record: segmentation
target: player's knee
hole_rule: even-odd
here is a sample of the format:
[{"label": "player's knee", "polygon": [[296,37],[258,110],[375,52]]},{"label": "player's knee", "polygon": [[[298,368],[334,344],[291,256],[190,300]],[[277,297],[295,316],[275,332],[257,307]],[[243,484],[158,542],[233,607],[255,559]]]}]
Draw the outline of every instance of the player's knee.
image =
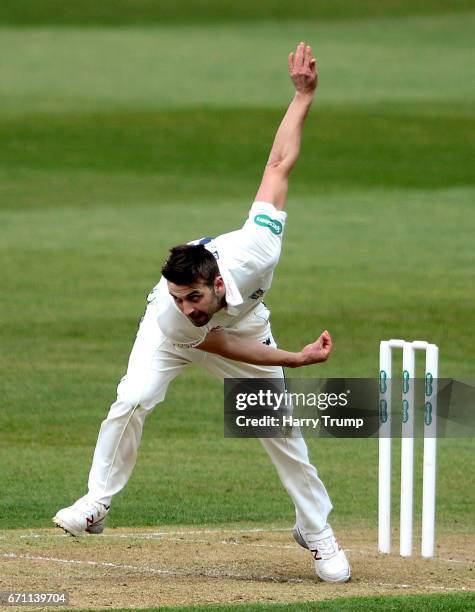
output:
[{"label": "player's knee", "polygon": [[119,385],[117,391],[117,403],[120,403],[125,411],[133,411],[139,406],[147,410],[152,410],[157,404],[163,400],[164,394],[160,388],[155,385],[148,384],[143,381],[133,381],[124,376]]}]

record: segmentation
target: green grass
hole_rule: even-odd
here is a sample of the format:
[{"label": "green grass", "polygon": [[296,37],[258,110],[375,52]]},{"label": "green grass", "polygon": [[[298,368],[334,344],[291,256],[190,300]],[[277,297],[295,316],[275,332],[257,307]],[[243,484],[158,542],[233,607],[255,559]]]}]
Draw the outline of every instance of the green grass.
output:
[{"label": "green grass", "polygon": [[301,612],[312,612],[316,611],[331,612],[335,611],[342,612],[346,611],[353,612],[363,611],[368,612],[374,611],[395,612],[413,612],[426,609],[436,612],[442,611],[459,612],[465,612],[473,607],[475,603],[475,595],[471,593],[455,593],[451,594],[443,594],[372,597],[346,598],[339,598],[334,600],[315,602],[300,602],[296,604],[262,604],[220,605],[164,607],[147,609],[151,612],[157,611],[164,612],[203,612],[207,611],[226,612],[244,612],[248,611],[257,612],[289,612],[297,610]]},{"label": "green grass", "polygon": [[[250,4],[242,4],[241,20],[219,23],[210,2],[200,15],[185,15],[170,3],[166,26],[157,3],[138,3],[132,20],[129,2],[111,15],[109,3],[82,4],[82,17],[72,3],[42,3],[41,14],[34,3],[3,2],[0,11],[2,26],[0,80],[0,213],[2,292],[0,319],[2,406],[0,410],[0,515],[3,527],[48,526],[55,510],[83,493],[97,432],[123,371],[148,289],[156,283],[168,246],[200,236],[228,231],[241,224],[256,191],[272,139],[291,92],[286,73],[286,53],[302,38],[312,41],[319,58],[322,84],[305,132],[302,157],[292,177],[284,251],[269,298],[275,334],[281,346],[297,350],[327,326],[335,336],[335,354],[327,364],[297,372],[299,376],[371,376],[377,371],[378,340],[389,336],[426,337],[441,346],[441,376],[474,378],[471,332],[474,327],[473,244],[474,180],[469,163],[474,123],[472,74],[469,59],[474,13],[458,13],[467,3],[385,3],[384,15],[377,3],[353,4],[320,3],[306,21],[300,12],[293,21],[245,21]],[[137,470],[114,506],[111,525],[154,525],[170,523],[277,522],[290,526],[294,511],[257,441],[223,439],[221,385],[192,369],[171,386],[166,402],[148,419]],[[376,526],[376,445],[374,440],[310,441],[310,451],[335,501],[335,525]],[[473,524],[472,439],[439,442],[438,529],[469,531]],[[127,25],[153,14],[150,25]],[[262,19],[265,3],[254,8],[253,17]],[[88,21],[108,28],[83,26]]]},{"label": "green grass", "polygon": [[294,20],[282,24],[269,21],[244,23],[164,25],[106,28],[57,27],[53,26],[22,28],[0,27],[0,53],[4,60],[0,66],[0,90],[3,114],[18,115],[47,113],[148,111],[186,109],[201,107],[211,108],[219,115],[224,108],[244,107],[282,110],[292,91],[286,72],[287,55],[302,39],[311,43],[318,59],[321,86],[318,95],[319,104],[339,105],[344,112],[349,104],[382,104],[395,107],[404,102],[419,102],[421,110],[435,102],[448,102],[450,110],[458,114],[465,108],[471,113],[473,109],[474,81],[473,66],[466,60],[471,54],[475,12],[465,14],[413,16],[395,19],[389,16],[373,17],[357,21],[349,19],[337,22]]},{"label": "green grass", "polygon": [[[87,114],[45,115],[41,119],[24,117],[0,121],[0,135],[3,144],[0,154],[0,162],[5,172],[52,171],[55,175],[73,171],[107,172],[115,175],[130,174],[160,177],[168,188],[166,194],[160,193],[159,206],[165,199],[177,199],[193,185],[211,174],[216,184],[215,193],[234,195],[241,191],[241,197],[250,198],[255,190],[282,112],[240,108],[222,110],[219,114],[211,110],[195,110],[170,113]],[[458,162],[471,154],[469,133],[475,131],[475,114],[455,113],[453,105],[406,104],[395,106],[366,106],[335,108],[318,105],[306,130],[301,162],[292,178],[298,194],[344,187],[415,188],[432,189],[474,185],[475,179],[470,166]],[[176,181],[178,167],[186,173],[182,181]],[[63,201],[64,205],[74,205],[74,200]],[[22,202],[15,200],[12,204],[17,208]],[[226,194],[228,183],[233,191]],[[315,172],[319,181],[315,185]]]},{"label": "green grass", "polygon": [[317,3],[310,0],[301,0],[296,7],[290,3],[276,2],[272,0],[260,0],[258,4],[245,0],[238,3],[218,0],[186,0],[178,4],[172,0],[162,0],[158,3],[153,0],[102,0],[98,3],[91,0],[84,0],[74,3],[57,0],[44,0],[39,4],[33,0],[4,0],[0,6],[0,22],[11,23],[16,25],[52,23],[66,24],[73,23],[110,25],[114,24],[149,23],[153,22],[168,23],[239,21],[245,21],[258,19],[271,20],[287,20],[298,16],[310,19],[323,19],[338,20],[344,18],[359,18],[369,15],[390,15],[396,17],[409,14],[440,13],[464,12],[474,7],[469,0],[411,0],[385,0],[384,4],[376,0],[321,0]]}]

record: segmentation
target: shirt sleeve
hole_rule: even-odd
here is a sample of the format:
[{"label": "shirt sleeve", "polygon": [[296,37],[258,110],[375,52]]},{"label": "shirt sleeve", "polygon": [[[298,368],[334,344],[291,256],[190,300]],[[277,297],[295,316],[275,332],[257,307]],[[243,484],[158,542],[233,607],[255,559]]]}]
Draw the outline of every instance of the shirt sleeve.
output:
[{"label": "shirt sleeve", "polygon": [[284,229],[287,216],[286,212],[276,209],[274,205],[268,202],[256,201],[251,208],[247,219],[241,231],[246,248],[256,257],[273,266],[277,264],[280,254]]}]

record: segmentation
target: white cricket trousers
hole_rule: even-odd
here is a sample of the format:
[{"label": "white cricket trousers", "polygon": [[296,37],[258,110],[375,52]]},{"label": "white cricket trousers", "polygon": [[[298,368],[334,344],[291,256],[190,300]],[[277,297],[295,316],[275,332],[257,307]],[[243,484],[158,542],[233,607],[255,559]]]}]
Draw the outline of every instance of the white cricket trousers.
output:
[{"label": "white cricket trousers", "polygon": [[[109,505],[113,496],[125,486],[135,465],[145,417],[165,397],[168,385],[189,363],[197,363],[216,376],[222,378],[283,378],[282,367],[250,365],[227,359],[196,349],[176,349],[163,334],[157,324],[156,304],[152,301],[148,306],[139,328],[129,360],[127,372],[120,382],[117,391],[117,399],[112,405],[106,418],[101,425],[89,477],[89,497],[93,500]],[[314,467],[309,461],[307,448],[303,438],[261,438],[261,442],[276,468],[282,483],[295,505],[297,523],[304,533],[317,533],[325,527],[332,505],[327,492]],[[261,303],[233,328],[228,332],[252,337],[262,342],[270,338],[271,345],[275,346],[269,322],[269,310]]]}]

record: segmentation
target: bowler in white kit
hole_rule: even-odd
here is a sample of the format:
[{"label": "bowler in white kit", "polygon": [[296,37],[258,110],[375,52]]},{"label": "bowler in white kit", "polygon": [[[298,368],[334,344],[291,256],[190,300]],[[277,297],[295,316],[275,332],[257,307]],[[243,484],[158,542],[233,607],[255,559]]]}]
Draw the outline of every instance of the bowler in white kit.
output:
[{"label": "bowler in white kit", "polygon": [[[283,378],[283,366],[294,368],[326,361],[333,347],[330,334],[325,330],[317,340],[295,353],[276,348],[269,321],[270,312],[262,301],[271,284],[274,270],[279,259],[287,215],[284,211],[290,173],[299,155],[303,124],[314,97],[318,81],[317,66],[310,47],[301,42],[288,59],[289,71],[295,90],[295,94],[278,129],[257,195],[242,228],[214,238],[205,238],[172,248],[162,271],[162,277],[149,295],[146,312],[141,322],[129,360],[126,374],[119,383],[117,397],[100,429],[88,482],[88,493],[69,507],[59,510],[52,521],[75,537],[85,532],[102,533],[114,496],[126,485],[135,465],[145,418],[165,397],[168,385],[189,363],[196,363],[219,378]],[[297,518],[292,534],[300,545],[310,550],[318,577],[327,582],[346,582],[351,576],[350,566],[327,521],[332,505],[326,490],[309,458],[304,438],[260,438],[295,508]]]}]

